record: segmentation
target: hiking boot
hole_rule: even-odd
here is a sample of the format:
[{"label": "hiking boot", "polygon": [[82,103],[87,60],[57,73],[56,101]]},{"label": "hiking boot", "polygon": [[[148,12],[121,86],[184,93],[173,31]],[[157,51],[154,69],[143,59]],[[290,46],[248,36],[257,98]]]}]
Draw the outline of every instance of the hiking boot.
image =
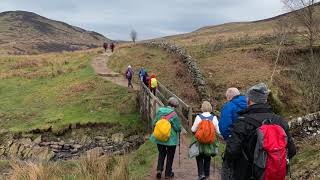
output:
[{"label": "hiking boot", "polygon": [[202,175],[203,176],[199,176],[197,180],[206,180],[206,176]]},{"label": "hiking boot", "polygon": [[161,179],[161,176],[162,172],[161,171],[157,171],[156,177],[157,179]]},{"label": "hiking boot", "polygon": [[165,179],[169,179],[174,178],[174,172],[170,172],[172,173],[169,175],[165,175]]}]

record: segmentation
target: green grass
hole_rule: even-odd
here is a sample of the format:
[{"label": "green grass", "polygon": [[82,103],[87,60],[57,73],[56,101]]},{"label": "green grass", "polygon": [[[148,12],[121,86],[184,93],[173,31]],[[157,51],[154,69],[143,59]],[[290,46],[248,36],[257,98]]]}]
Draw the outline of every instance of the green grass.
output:
[{"label": "green grass", "polygon": [[[78,123],[82,124],[90,122],[99,122],[118,123],[124,126],[138,126],[142,124],[137,123],[138,115],[135,102],[136,92],[128,92],[127,88],[121,87],[96,76],[90,65],[91,59],[97,55],[93,52],[83,52],[81,53],[68,53],[60,55],[56,54],[43,55],[39,56],[13,57],[0,57],[0,77],[3,77],[0,82],[0,128],[9,130],[15,132],[24,132],[39,128],[46,128],[52,126],[53,129],[58,129],[74,123]],[[12,67],[17,63],[26,64],[26,61],[35,61],[38,65],[27,65],[17,69]],[[53,63],[53,72],[51,63]],[[15,72],[22,72],[18,74]]]},{"label": "green grass", "polygon": [[153,166],[154,161],[157,155],[157,150],[156,145],[149,141],[146,142],[146,143],[141,146],[140,147],[139,149],[132,154],[130,156],[129,166],[130,178],[133,179],[139,180],[144,178],[145,177],[150,173]]},{"label": "green grass", "polygon": [[319,159],[320,155],[320,150],[319,152],[320,145],[319,143],[316,139],[311,141],[307,142],[300,143],[299,147],[300,147],[298,152],[296,156],[292,159],[291,164],[291,171],[293,179],[320,179],[319,174],[319,169],[320,163]]}]

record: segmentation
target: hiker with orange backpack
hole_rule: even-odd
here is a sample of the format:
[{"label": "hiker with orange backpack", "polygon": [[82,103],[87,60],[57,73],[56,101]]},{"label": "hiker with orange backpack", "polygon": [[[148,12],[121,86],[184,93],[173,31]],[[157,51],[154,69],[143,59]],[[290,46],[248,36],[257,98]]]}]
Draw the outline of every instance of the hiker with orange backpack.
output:
[{"label": "hiker with orange backpack", "polygon": [[152,93],[156,96],[156,92],[158,85],[158,81],[155,75],[151,75],[151,77],[149,79],[149,87]]},{"label": "hiker with orange backpack", "polygon": [[[197,153],[192,155],[196,157],[198,172],[198,180],[209,180],[210,174],[210,167],[211,157],[217,155],[217,154],[216,133],[220,134],[218,126],[218,122],[217,117],[211,114],[212,110],[212,105],[208,101],[204,101],[201,107],[201,110],[203,113],[197,116],[191,129],[194,134],[191,145],[190,144],[191,149],[196,147]],[[190,150],[189,153],[190,156]]]},{"label": "hiker with orange backpack", "polygon": [[267,102],[269,91],[267,87],[264,83],[260,83],[250,88],[247,92],[247,101],[248,107],[246,110],[239,113],[240,117],[234,124],[229,137],[226,141],[226,149],[223,162],[222,173],[222,179],[225,180],[233,179],[240,180],[254,179],[275,180],[284,180],[289,168],[289,161],[296,153],[296,147],[290,134],[288,123],[279,116],[273,113],[271,107]]},{"label": "hiker with orange backpack", "polygon": [[168,107],[161,107],[152,123],[154,128],[153,133],[150,137],[150,141],[156,144],[159,152],[158,158],[157,171],[156,177],[161,180],[162,172],[164,169],[164,163],[166,158],[165,179],[169,179],[174,177],[174,173],[172,170],[172,166],[177,144],[178,146],[178,139],[181,129],[180,121],[175,111],[179,104],[179,102],[176,98],[172,97],[168,100]]}]

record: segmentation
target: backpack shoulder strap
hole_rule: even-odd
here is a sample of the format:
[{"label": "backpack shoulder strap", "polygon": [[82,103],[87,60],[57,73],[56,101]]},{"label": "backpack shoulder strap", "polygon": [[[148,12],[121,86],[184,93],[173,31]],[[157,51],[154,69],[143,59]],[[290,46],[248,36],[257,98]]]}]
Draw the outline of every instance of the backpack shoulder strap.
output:
[{"label": "backpack shoulder strap", "polygon": [[175,115],[176,115],[175,111],[174,111],[169,114],[165,116],[162,117],[168,120],[169,120]]},{"label": "backpack shoulder strap", "polygon": [[208,117],[206,117],[201,114],[199,114],[200,119],[203,120],[207,119],[213,121],[214,116],[212,115],[211,115]]},{"label": "backpack shoulder strap", "polygon": [[256,119],[252,117],[251,117],[248,115],[242,115],[242,118],[240,117],[243,121],[255,127],[256,128],[258,128],[263,124],[261,123]]}]

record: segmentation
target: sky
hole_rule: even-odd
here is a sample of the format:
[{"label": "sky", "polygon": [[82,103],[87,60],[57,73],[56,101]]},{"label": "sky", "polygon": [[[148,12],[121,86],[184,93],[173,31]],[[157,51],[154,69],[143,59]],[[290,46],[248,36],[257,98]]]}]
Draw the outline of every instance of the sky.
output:
[{"label": "sky", "polygon": [[30,11],[54,20],[62,21],[82,28],[100,33],[113,40],[130,40],[130,32],[133,28],[138,34],[138,40],[142,40],[190,32],[205,26],[215,25],[229,22],[250,21],[268,18],[284,13],[284,9],[281,0],[0,0],[0,12],[6,11],[19,10]]}]

